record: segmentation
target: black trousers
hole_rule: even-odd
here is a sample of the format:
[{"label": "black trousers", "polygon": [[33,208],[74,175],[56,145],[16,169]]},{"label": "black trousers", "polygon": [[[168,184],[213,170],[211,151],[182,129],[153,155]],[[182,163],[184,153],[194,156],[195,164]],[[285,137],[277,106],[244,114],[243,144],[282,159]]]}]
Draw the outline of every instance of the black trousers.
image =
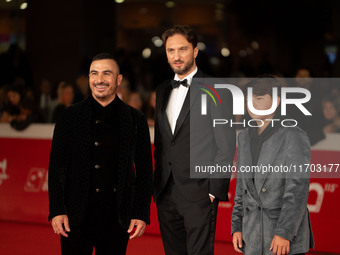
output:
[{"label": "black trousers", "polygon": [[201,200],[195,202],[189,201],[177,191],[173,180],[169,180],[169,182],[159,198],[157,200],[157,208],[159,224],[164,247],[166,255],[209,255],[214,254],[214,245],[216,221],[218,203],[217,201],[211,202],[208,193],[206,197]]},{"label": "black trousers", "polygon": [[93,250],[95,247],[95,255],[125,255],[128,241],[129,239],[129,235],[126,230],[122,229],[119,225],[115,201],[112,204],[112,200],[108,201],[108,197],[100,193],[99,193],[92,196],[88,215],[81,224],[74,226],[70,225],[71,230],[68,234],[68,238],[61,236],[61,245],[62,255],[92,255]]}]

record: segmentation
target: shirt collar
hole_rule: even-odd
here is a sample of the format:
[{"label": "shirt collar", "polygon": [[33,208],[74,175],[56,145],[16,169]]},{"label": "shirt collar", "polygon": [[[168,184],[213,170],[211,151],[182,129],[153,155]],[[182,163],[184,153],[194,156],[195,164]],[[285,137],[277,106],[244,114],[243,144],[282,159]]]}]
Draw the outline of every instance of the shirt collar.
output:
[{"label": "shirt collar", "polygon": [[93,95],[89,96],[92,98],[92,105],[94,109],[96,112],[107,111],[114,110],[118,105],[119,100],[117,94],[114,100],[104,107],[105,106],[103,106],[93,98]]},{"label": "shirt collar", "polygon": [[194,75],[197,73],[198,69],[197,66],[192,72],[182,79],[179,79],[178,75],[176,73],[174,79],[174,80],[183,81],[181,80],[187,79],[187,83],[189,87],[191,83]]}]

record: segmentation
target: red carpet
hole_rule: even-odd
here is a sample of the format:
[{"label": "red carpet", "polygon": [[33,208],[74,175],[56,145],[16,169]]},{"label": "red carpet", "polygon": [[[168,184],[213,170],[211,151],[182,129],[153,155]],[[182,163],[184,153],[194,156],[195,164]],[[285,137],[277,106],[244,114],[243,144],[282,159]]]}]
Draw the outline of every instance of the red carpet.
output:
[{"label": "red carpet", "polygon": [[[59,238],[53,233],[52,228],[48,225],[28,224],[24,223],[8,222],[0,221],[0,255],[60,255]],[[162,246],[162,242],[160,236],[147,235],[140,238],[130,241],[128,246],[127,255],[164,255],[164,251]],[[216,242],[215,247],[215,255],[240,254],[233,251],[233,246],[229,243]],[[323,255],[322,253],[310,253],[315,254]]]}]

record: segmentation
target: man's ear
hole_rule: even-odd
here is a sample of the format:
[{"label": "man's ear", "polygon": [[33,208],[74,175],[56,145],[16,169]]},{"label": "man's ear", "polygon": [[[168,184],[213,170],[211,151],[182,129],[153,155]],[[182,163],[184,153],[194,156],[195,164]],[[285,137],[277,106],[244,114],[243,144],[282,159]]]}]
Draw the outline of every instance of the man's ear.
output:
[{"label": "man's ear", "polygon": [[118,88],[121,84],[123,77],[122,73],[121,75],[120,73],[117,77],[117,86]]},{"label": "man's ear", "polygon": [[199,49],[200,48],[196,47],[194,49],[194,57],[195,59],[198,55]]}]

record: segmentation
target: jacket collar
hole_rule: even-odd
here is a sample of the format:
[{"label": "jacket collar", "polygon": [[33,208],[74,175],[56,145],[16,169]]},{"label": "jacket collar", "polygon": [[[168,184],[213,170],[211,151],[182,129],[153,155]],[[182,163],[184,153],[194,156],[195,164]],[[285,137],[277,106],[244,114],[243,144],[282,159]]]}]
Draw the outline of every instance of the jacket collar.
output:
[{"label": "jacket collar", "polygon": [[[284,136],[285,128],[279,128],[270,138],[264,142],[262,146],[261,151],[257,165],[260,170],[262,166],[267,166],[272,164],[276,157],[284,140],[285,134]],[[253,195],[255,199],[259,201],[259,195],[263,186],[265,182],[268,177],[269,172],[268,172],[258,174],[255,180],[256,186],[253,181],[255,173],[250,172],[238,176],[245,178],[249,192]],[[237,147],[241,150],[239,152],[242,158],[240,158],[239,163],[242,166],[252,166],[252,157],[250,143],[250,138],[249,134],[248,129],[246,129],[240,133],[239,146]]]}]

